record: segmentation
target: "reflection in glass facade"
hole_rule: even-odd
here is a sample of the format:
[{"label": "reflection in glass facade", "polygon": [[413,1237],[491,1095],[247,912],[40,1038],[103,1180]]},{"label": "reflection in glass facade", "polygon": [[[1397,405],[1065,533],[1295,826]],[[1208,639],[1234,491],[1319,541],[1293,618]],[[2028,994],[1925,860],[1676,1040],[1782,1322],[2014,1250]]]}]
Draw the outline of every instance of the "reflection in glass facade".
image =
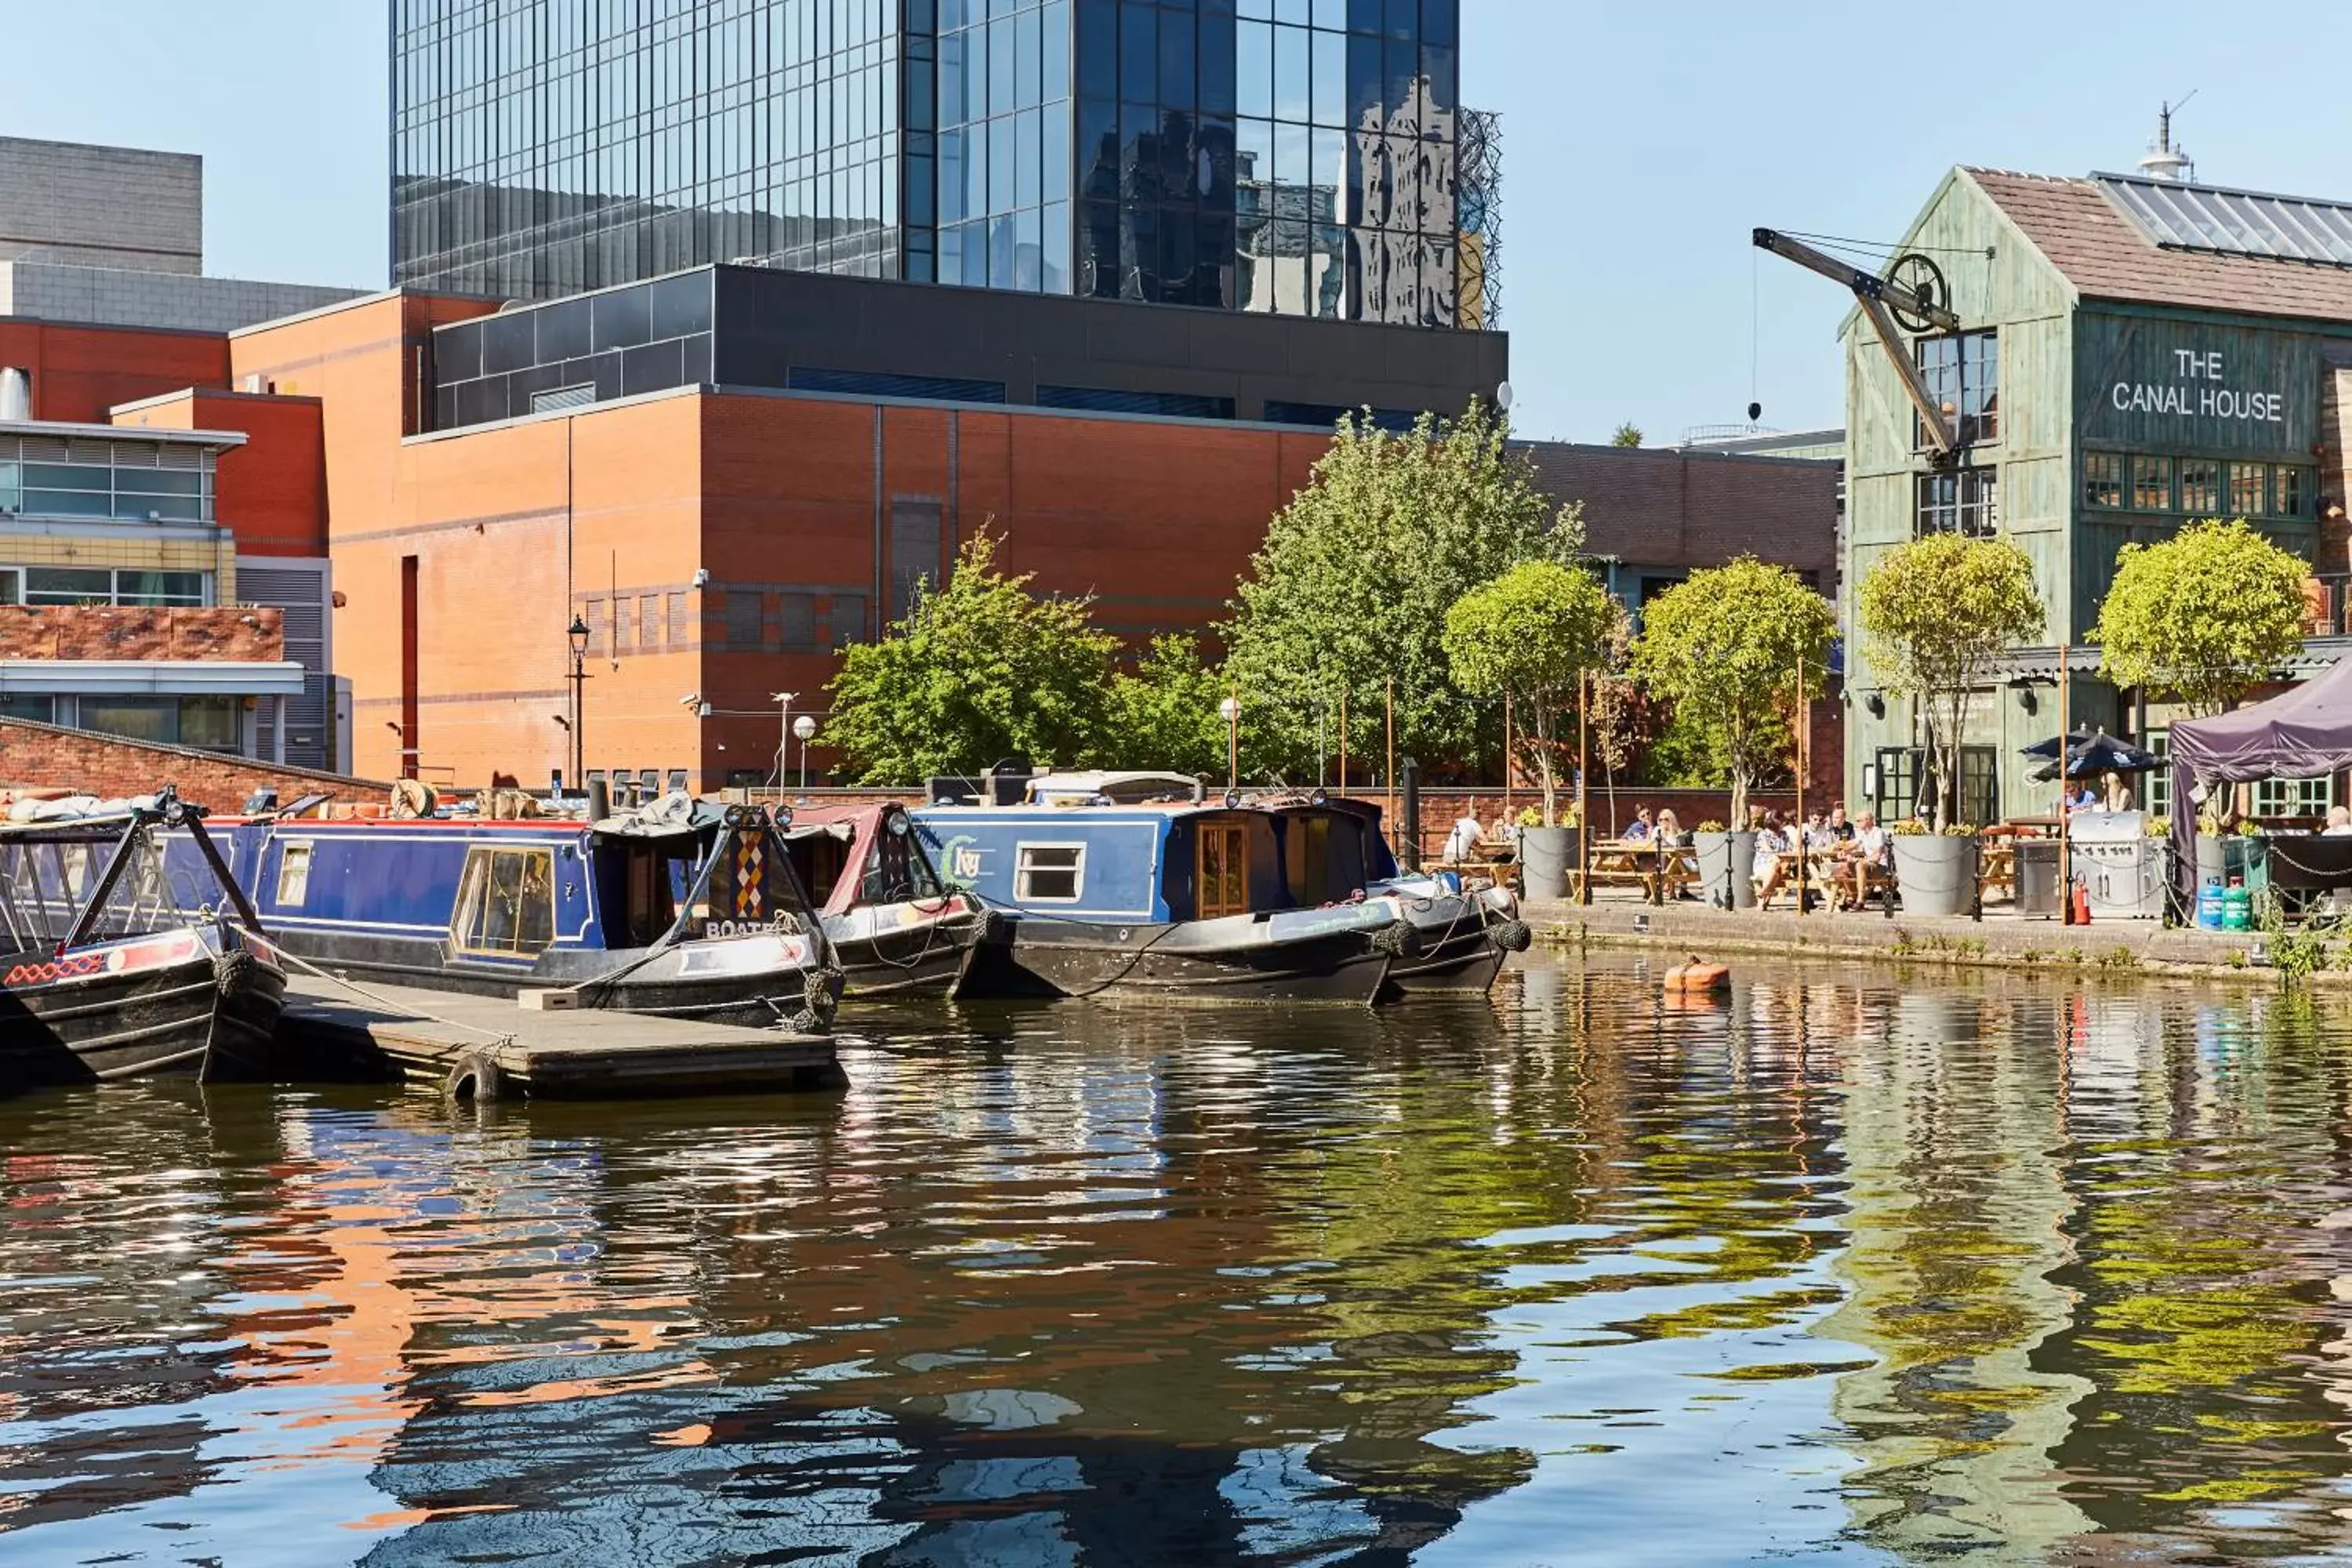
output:
[{"label": "reflection in glass facade", "polygon": [[546,299],[723,260],[1002,289],[1433,326],[1480,325],[1477,247],[1463,250],[1455,0],[395,0],[393,62],[395,282],[509,297]]}]

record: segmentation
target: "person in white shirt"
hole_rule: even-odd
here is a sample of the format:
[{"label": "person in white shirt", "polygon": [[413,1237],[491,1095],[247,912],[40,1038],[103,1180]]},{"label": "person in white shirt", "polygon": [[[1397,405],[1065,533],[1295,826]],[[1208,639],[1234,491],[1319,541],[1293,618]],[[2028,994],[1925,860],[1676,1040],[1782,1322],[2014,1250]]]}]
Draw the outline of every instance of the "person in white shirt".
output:
[{"label": "person in white shirt", "polygon": [[1866,809],[1857,816],[1853,837],[1842,847],[1831,876],[1848,904],[1858,906],[1866,889],[1865,874],[1883,873],[1891,857],[1891,837],[1878,825],[1874,813]]},{"label": "person in white shirt", "polygon": [[2352,809],[2340,805],[2329,808],[2322,837],[2344,837],[2352,836]]},{"label": "person in white shirt", "polygon": [[1468,861],[1484,836],[1484,829],[1476,816],[1465,809],[1465,813],[1453,826],[1444,848],[1444,863],[1458,865]]}]

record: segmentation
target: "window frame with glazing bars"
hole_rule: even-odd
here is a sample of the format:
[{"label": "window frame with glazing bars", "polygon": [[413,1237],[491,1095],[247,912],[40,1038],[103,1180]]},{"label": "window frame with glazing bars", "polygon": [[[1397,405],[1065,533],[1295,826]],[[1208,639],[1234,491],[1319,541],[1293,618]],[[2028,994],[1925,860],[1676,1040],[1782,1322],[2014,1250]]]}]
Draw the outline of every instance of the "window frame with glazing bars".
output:
[{"label": "window frame with glazing bars", "polygon": [[[2000,532],[1999,467],[1990,465],[1930,470],[1914,474],[1914,537],[1923,537],[1935,532],[1956,532],[1969,538],[1991,538]],[[1931,491],[1942,485],[1951,486],[1948,499],[1935,499]]]},{"label": "window frame with glazing bars", "polygon": [[[1930,334],[1913,340],[1914,363],[1936,403],[1950,406],[1954,435],[1961,447],[1990,444],[2000,440],[1999,400],[2000,391],[2000,348],[1998,329],[1982,329],[1960,332]],[[1914,412],[1914,450],[1926,451],[1931,444],[1924,423]],[[1948,374],[1945,365],[1929,363],[1930,352],[1956,344],[1956,353]],[[1979,405],[1971,413],[1969,405],[1972,394],[1979,395]]]}]

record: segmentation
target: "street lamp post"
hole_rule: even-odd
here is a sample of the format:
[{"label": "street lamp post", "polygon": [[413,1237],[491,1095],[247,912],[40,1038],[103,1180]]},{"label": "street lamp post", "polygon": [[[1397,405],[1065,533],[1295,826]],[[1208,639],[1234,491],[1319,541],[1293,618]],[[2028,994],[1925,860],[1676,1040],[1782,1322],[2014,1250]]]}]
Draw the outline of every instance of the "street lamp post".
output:
[{"label": "street lamp post", "polygon": [[780,731],[779,746],[776,755],[775,787],[780,791],[785,788],[792,729],[789,706],[798,694],[792,692],[771,693],[771,700],[780,704]]},{"label": "street lamp post", "polygon": [[1238,715],[1241,708],[1236,696],[1230,695],[1219,704],[1219,711],[1227,722],[1228,731],[1229,789],[1236,789],[1238,785]]},{"label": "street lamp post", "polygon": [[572,689],[571,713],[568,728],[572,743],[573,786],[584,790],[584,745],[583,729],[584,682],[587,678],[584,668],[585,657],[592,633],[581,615],[576,613],[566,633],[572,665],[570,679]]},{"label": "street lamp post", "polygon": [[800,787],[804,792],[808,786],[808,764],[807,752],[808,745],[820,727],[814,716],[804,713],[793,721],[793,732],[801,742],[800,770]]}]

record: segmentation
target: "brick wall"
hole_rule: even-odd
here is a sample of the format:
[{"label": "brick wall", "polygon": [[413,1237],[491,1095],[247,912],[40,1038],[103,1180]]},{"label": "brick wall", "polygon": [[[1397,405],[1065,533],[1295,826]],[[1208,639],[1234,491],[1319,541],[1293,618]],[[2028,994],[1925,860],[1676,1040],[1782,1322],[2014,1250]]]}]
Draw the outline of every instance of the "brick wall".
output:
[{"label": "brick wall", "polygon": [[0,605],[0,658],[40,660],[150,660],[165,659],[275,662],[284,658],[281,611],[274,609],[232,607],[172,608],[114,606],[35,606]]},{"label": "brick wall", "polygon": [[89,793],[105,798],[148,794],[169,784],[177,785],[183,797],[216,811],[233,811],[257,788],[276,787],[282,805],[307,792],[320,791],[340,801],[372,801],[386,799],[388,784],[236,759],[189,748],[131,741],[26,721],[0,718],[0,789],[61,788]]},{"label": "brick wall", "polygon": [[1591,553],[1618,557],[1630,566],[1680,570],[1720,565],[1745,552],[1808,574],[1825,594],[1835,584],[1838,468],[1834,462],[1658,448],[1633,448],[1545,442],[1528,447],[1540,482],[1556,500],[1581,502]]}]

